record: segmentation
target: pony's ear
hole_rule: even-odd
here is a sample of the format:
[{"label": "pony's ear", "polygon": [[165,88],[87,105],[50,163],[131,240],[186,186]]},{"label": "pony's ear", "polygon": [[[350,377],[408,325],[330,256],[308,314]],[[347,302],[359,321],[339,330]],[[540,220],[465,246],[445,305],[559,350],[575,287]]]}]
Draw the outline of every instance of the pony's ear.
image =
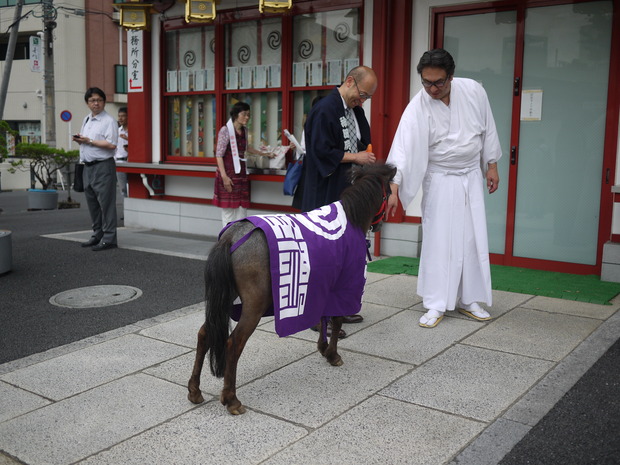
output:
[{"label": "pony's ear", "polygon": [[355,163],[351,169],[350,168],[349,175],[349,180],[351,184],[353,184],[364,174],[364,170],[363,165],[355,165]]},{"label": "pony's ear", "polygon": [[395,177],[397,172],[397,168],[390,164],[386,164],[386,166],[391,168],[389,175],[389,182],[391,182],[394,178]]}]

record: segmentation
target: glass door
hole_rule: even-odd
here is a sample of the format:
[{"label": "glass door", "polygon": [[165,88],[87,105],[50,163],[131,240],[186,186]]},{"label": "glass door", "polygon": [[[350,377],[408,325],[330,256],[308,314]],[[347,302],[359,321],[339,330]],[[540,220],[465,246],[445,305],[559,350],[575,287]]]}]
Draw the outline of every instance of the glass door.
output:
[{"label": "glass door", "polygon": [[456,62],[456,76],[472,78],[482,83],[488,94],[499,134],[503,155],[499,163],[500,189],[486,198],[490,253],[502,256],[496,262],[525,266],[528,260],[544,260],[557,265],[540,267],[563,269],[560,262],[589,266],[597,266],[602,172],[603,168],[613,9],[612,0],[526,8],[522,6],[506,11],[477,10],[473,7],[463,12],[439,13],[436,43],[451,52]]},{"label": "glass door", "polygon": [[506,235],[506,211],[508,191],[508,181],[512,110],[512,96],[511,92],[514,70],[517,12],[513,11],[495,12],[463,16],[446,17],[445,26],[444,43],[443,47],[451,53],[456,63],[455,76],[471,78],[481,83],[487,92],[496,124],[503,155],[497,164],[500,180],[499,189],[491,195],[485,195],[489,243],[489,252],[499,254],[504,254]]},{"label": "glass door", "polygon": [[600,210],[601,178],[603,159],[612,22],[612,3],[607,1],[529,8],[526,14],[517,184],[516,189],[514,244],[513,256],[592,265],[596,264]]}]

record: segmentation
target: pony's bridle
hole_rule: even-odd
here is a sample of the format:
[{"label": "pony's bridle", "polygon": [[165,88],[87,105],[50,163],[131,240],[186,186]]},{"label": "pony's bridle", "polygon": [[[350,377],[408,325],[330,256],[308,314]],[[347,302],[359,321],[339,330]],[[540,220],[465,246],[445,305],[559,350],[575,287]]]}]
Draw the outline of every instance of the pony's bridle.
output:
[{"label": "pony's bridle", "polygon": [[382,203],[378,211],[373,218],[370,229],[373,233],[375,228],[379,223],[380,223],[385,213],[387,206],[387,201],[389,196],[386,192],[385,185],[382,184],[383,194]]}]

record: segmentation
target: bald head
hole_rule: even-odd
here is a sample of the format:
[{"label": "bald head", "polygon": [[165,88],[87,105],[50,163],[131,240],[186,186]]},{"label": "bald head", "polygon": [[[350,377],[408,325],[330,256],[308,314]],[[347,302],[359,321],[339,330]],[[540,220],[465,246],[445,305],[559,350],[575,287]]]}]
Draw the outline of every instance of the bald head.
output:
[{"label": "bald head", "polygon": [[366,66],[358,66],[349,71],[343,84],[340,86],[339,91],[349,108],[362,105],[366,100],[370,99],[375,92],[377,87],[377,77],[374,71],[370,68]]}]

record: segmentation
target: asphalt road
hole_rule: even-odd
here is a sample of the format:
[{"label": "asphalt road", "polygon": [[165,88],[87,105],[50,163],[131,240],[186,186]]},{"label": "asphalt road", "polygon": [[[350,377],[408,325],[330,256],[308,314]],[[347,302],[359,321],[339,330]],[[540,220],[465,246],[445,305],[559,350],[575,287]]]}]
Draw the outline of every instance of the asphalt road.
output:
[{"label": "asphalt road", "polygon": [[617,341],[563,397],[553,408],[503,459],[500,465],[616,465],[620,464],[620,341]]},{"label": "asphalt road", "polygon": [[[12,230],[13,270],[0,276],[0,363],[14,360],[152,317],[203,301],[204,292],[203,275],[204,261],[122,249],[113,249],[100,252],[94,252],[73,242],[41,237],[46,234],[90,230],[90,217],[82,194],[72,194],[72,199],[81,203],[80,208],[39,211],[27,211],[27,199],[24,192],[1,192],[0,199],[0,229]],[[60,307],[50,304],[49,299],[60,292],[95,285],[122,285],[136,287],[144,292],[140,298],[126,303],[100,308],[77,309]],[[119,203],[119,219],[122,215],[122,207]],[[66,193],[61,193],[61,199],[66,198]]]}]

